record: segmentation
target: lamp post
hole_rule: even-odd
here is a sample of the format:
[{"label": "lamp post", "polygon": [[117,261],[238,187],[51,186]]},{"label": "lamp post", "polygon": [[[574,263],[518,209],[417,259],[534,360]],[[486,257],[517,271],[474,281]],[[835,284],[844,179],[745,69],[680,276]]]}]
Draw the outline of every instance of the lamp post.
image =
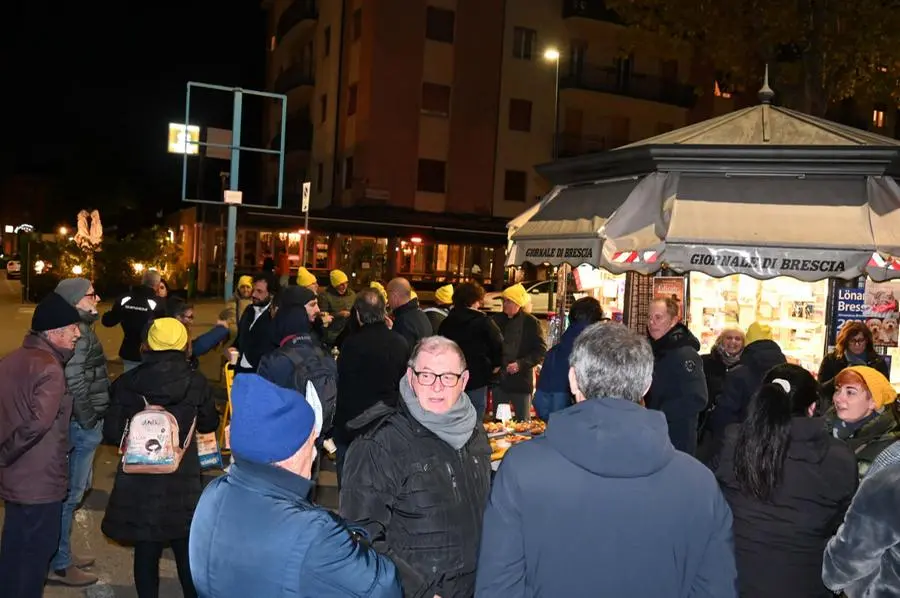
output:
[{"label": "lamp post", "polygon": [[560,81],[559,77],[560,69],[560,52],[555,48],[548,48],[544,54],[544,59],[555,62],[555,82],[554,105],[554,125],[553,152],[552,156],[554,160],[558,159],[559,153],[559,97]]}]

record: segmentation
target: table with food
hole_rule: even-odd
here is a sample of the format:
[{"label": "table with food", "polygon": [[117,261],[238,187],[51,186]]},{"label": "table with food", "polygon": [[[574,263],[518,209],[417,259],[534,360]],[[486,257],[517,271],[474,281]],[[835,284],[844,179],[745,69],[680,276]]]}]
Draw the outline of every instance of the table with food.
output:
[{"label": "table with food", "polygon": [[493,422],[485,422],[484,427],[489,439],[491,450],[491,467],[496,471],[501,461],[510,447],[544,433],[546,429],[546,423],[538,419],[533,419],[529,421],[519,421],[513,420]]}]

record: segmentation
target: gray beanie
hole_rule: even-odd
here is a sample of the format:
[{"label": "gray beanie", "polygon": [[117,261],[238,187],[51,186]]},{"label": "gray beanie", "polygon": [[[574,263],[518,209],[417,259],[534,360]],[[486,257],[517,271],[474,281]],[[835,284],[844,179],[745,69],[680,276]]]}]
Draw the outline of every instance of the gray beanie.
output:
[{"label": "gray beanie", "polygon": [[70,278],[60,281],[55,289],[55,293],[61,296],[69,304],[73,306],[77,305],[86,295],[91,286],[91,282],[83,278]]}]

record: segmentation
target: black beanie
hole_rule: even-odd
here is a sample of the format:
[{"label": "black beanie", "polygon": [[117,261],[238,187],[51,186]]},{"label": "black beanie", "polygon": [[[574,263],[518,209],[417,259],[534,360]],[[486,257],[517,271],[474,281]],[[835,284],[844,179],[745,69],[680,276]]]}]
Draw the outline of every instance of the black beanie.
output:
[{"label": "black beanie", "polygon": [[31,329],[36,332],[44,332],[60,328],[79,323],[81,319],[79,314],[76,308],[70,304],[61,296],[55,292],[51,292],[37,305],[33,314]]},{"label": "black beanie", "polygon": [[306,287],[295,286],[291,286],[281,292],[278,298],[277,303],[279,308],[285,308],[293,306],[304,306],[318,296],[310,289]]}]

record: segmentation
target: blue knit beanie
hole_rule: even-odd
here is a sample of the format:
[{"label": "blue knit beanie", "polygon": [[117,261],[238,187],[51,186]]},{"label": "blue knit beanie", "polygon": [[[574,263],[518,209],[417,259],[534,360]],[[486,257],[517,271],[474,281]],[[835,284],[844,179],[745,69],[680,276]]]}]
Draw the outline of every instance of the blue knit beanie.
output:
[{"label": "blue knit beanie", "polygon": [[235,377],[231,394],[233,412],[230,435],[231,451],[238,457],[259,463],[275,463],[293,456],[307,441],[314,428],[316,414],[303,395],[293,390],[282,388],[255,374],[240,374]]}]

